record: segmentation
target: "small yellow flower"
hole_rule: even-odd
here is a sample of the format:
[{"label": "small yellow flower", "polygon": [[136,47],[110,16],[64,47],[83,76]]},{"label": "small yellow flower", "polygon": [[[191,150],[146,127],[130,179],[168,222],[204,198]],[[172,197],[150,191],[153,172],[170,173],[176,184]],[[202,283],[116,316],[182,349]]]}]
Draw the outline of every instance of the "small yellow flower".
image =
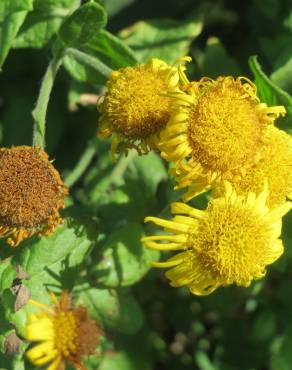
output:
[{"label": "small yellow flower", "polygon": [[[265,139],[265,144],[261,151],[261,159],[254,165],[246,169],[244,175],[233,177],[230,181],[238,194],[243,195],[251,191],[257,194],[260,193],[265,181],[268,180],[269,195],[267,204],[269,208],[273,208],[284,203],[287,198],[292,199],[292,137],[283,131],[273,126],[269,126]],[[222,194],[223,186],[220,186],[214,189],[214,195]]]},{"label": "small yellow flower", "polygon": [[31,315],[26,326],[26,340],[33,342],[38,342],[34,347],[28,350],[26,354],[29,360],[36,366],[41,366],[45,364],[49,364],[48,370],[61,370],[65,369],[66,361],[74,364],[77,369],[85,370],[82,364],[82,357],[94,354],[100,338],[101,331],[97,326],[94,320],[88,317],[86,308],[82,307],[73,308],[70,295],[66,292],[62,292],[59,302],[53,294],[52,297],[55,305],[52,307],[30,300],[32,304],[41,307],[42,311]]},{"label": "small yellow flower", "polygon": [[40,148],[25,146],[20,146],[9,148],[0,148],[0,155],[0,236],[6,238],[9,245],[17,247],[22,240],[36,234],[41,235],[47,235],[51,234],[55,227],[62,221],[58,211],[64,207],[64,198],[67,193],[67,189],[61,179],[59,174],[52,164],[48,159],[48,155]]},{"label": "small yellow flower", "polygon": [[126,67],[112,73],[107,83],[107,91],[99,107],[101,114],[99,135],[103,137],[114,135],[112,143],[112,152],[115,152],[120,142],[124,144],[125,149],[130,148],[135,148],[141,153],[145,153],[155,146],[158,134],[162,128],[164,128],[170,117],[170,99],[162,94],[173,89],[178,85],[179,77],[178,69],[167,64],[161,60],[155,58],[150,60],[147,64],[142,64],[132,67]]},{"label": "small yellow flower", "polygon": [[218,179],[229,180],[231,175],[235,171],[241,171],[242,167],[257,160],[257,154],[263,143],[262,138],[267,127],[280,115],[285,115],[285,108],[281,106],[269,107],[260,102],[256,94],[256,87],[252,82],[242,77],[236,78],[230,77],[220,77],[215,80],[204,78],[197,82],[185,83],[183,91],[175,92],[167,94],[173,99],[171,118],[165,129],[161,131],[159,148],[163,157],[176,163],[177,175],[177,180],[185,184],[197,182],[197,191],[202,190],[202,185],[211,184]]},{"label": "small yellow flower", "polygon": [[142,239],[147,247],[160,250],[178,250],[182,251],[165,262],[152,262],[153,266],[165,268],[172,267],[166,274],[174,287],[187,286],[194,295],[205,295],[209,294],[219,287],[229,285],[234,283],[240,286],[249,286],[252,280],[262,278],[266,272],[266,266],[277,260],[283,252],[282,242],[279,238],[281,233],[281,219],[292,207],[291,203],[287,202],[271,211],[266,206],[268,192],[266,188],[258,197],[251,192],[245,197],[237,195],[229,183],[225,182],[225,192],[222,197],[211,200],[206,210],[204,211],[193,208],[183,203],[172,203],[172,213],[176,215],[171,222],[155,217],[147,217],[145,221],[151,221],[167,230],[171,235],[148,236]]}]

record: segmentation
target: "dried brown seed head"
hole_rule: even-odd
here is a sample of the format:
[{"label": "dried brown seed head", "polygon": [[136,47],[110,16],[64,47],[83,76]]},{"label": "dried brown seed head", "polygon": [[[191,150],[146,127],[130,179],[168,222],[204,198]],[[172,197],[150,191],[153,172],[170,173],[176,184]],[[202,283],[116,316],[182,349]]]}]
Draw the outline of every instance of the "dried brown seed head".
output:
[{"label": "dried brown seed head", "polygon": [[48,155],[40,148],[25,146],[20,146],[9,148],[0,148],[0,200],[1,204],[0,213],[0,234],[4,237],[8,237],[7,241],[11,246],[16,246],[24,239],[35,234],[47,235],[51,233],[55,226],[60,223],[59,210],[64,207],[64,198],[67,193],[67,189],[61,179],[59,174],[52,164],[48,159]]}]

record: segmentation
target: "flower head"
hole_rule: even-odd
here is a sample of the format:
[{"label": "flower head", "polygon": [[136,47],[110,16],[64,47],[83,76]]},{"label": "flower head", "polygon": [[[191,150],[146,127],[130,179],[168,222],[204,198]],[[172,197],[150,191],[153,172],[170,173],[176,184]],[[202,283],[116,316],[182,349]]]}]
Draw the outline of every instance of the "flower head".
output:
[{"label": "flower head", "polygon": [[168,121],[170,116],[170,99],[162,95],[165,92],[171,90],[177,86],[179,79],[177,68],[170,66],[161,60],[157,59],[152,59],[146,64],[140,64],[136,66],[123,68],[113,72],[107,83],[107,91],[99,107],[101,114],[99,135],[106,137],[115,134],[112,144],[112,151],[115,152],[119,143],[122,142],[125,148],[135,148],[142,153],[147,151],[154,146],[158,134]]},{"label": "flower head", "polygon": [[[292,137],[283,131],[278,129],[274,126],[270,126],[267,131],[265,138],[265,144],[261,151],[261,158],[253,165],[245,169],[245,173],[241,176],[234,176],[230,181],[238,194],[243,195],[251,191],[257,194],[260,193],[265,181],[268,181],[269,192],[268,203],[269,209],[285,203],[287,198],[292,198]],[[223,192],[223,188],[222,184],[215,188],[214,192],[215,196]]]},{"label": "flower head", "polygon": [[26,340],[33,342],[38,342],[35,346],[28,350],[26,354],[29,360],[35,365],[40,366],[49,363],[48,370],[61,370],[65,368],[66,362],[70,362],[76,366],[79,370],[85,370],[82,364],[82,357],[94,354],[100,338],[101,332],[94,320],[88,317],[86,308],[82,307],[73,307],[70,295],[66,292],[62,292],[59,302],[53,294],[52,298],[55,304],[52,308],[31,300],[31,303],[42,308],[40,312],[31,315],[26,326]]},{"label": "flower head", "polygon": [[172,213],[176,215],[171,222],[154,217],[147,217],[145,221],[151,221],[167,230],[171,235],[147,236],[143,240],[147,247],[162,250],[178,250],[182,251],[165,262],[153,262],[153,266],[166,268],[173,267],[165,274],[171,281],[171,285],[176,287],[186,285],[194,295],[208,295],[220,286],[226,286],[234,283],[241,286],[248,286],[253,279],[260,279],[265,275],[267,266],[279,258],[283,251],[282,241],[279,239],[281,231],[281,217],[292,208],[290,201],[270,211],[266,205],[268,194],[266,189],[257,197],[251,191],[246,197],[238,196],[229,183],[225,183],[225,192],[222,197],[211,200],[205,211],[198,210],[183,203],[172,203]]},{"label": "flower head", "polygon": [[0,236],[7,238],[7,242],[12,246],[18,246],[22,240],[35,234],[44,235],[49,235],[61,221],[59,210],[64,207],[64,198],[67,193],[67,189],[63,183],[58,172],[48,159],[48,156],[42,149],[28,146],[20,146],[9,148],[0,148],[0,155]]},{"label": "flower head", "polygon": [[159,148],[166,159],[174,161],[177,165],[177,171],[184,180],[187,173],[179,166],[183,162],[192,168],[192,181],[204,182],[209,184],[218,179],[229,180],[230,176],[234,171],[238,171],[249,163],[253,163],[258,159],[256,154],[263,144],[262,138],[267,127],[280,115],[285,113],[285,108],[281,106],[277,107],[267,107],[266,104],[260,102],[256,94],[256,86],[250,81],[242,77],[235,79],[231,77],[220,77],[215,80],[204,78],[197,82],[193,82],[186,85],[185,90],[168,94],[173,100],[172,108],[173,112],[169,122],[165,129],[161,132]]}]

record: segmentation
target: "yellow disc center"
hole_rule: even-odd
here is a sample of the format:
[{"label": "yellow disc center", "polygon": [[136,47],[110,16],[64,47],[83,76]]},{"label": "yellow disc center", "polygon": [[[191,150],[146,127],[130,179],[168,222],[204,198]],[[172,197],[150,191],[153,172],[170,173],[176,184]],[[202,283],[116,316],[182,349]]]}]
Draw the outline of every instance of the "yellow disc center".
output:
[{"label": "yellow disc center", "polygon": [[54,320],[55,342],[56,347],[61,354],[66,358],[73,354],[77,353],[77,347],[78,323],[73,311],[60,311],[56,316]]},{"label": "yellow disc center", "polygon": [[141,65],[134,68],[129,67],[122,70],[117,78],[110,83],[104,104],[104,109],[107,114],[107,118],[111,123],[114,129],[121,135],[130,139],[144,139],[157,132],[166,125],[169,118],[169,98],[160,95],[167,90],[165,79],[161,78],[159,74]]},{"label": "yellow disc center", "polygon": [[267,254],[267,249],[270,238],[270,229],[263,221],[261,217],[250,207],[244,208],[234,204],[225,205],[225,209],[214,201],[208,208],[205,218],[201,220],[198,232],[190,237],[190,243],[204,266],[216,276],[221,277],[226,282],[231,283],[236,282],[243,285],[263,271],[265,266],[264,259]]},{"label": "yellow disc center", "polygon": [[246,92],[243,88],[240,81],[236,81],[232,79],[226,78],[220,81],[216,81],[211,85],[202,90],[196,104],[191,109],[189,116],[189,130],[188,135],[193,157],[202,165],[207,169],[224,173],[230,170],[238,169],[247,161],[249,157],[253,158],[256,148],[260,145],[264,124],[257,108],[257,102],[250,96]]}]

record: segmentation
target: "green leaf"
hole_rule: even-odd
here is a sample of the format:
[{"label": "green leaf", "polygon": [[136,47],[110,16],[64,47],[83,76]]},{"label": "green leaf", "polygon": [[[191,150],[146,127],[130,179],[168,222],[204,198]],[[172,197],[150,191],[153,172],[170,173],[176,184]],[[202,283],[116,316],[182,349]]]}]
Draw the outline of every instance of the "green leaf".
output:
[{"label": "green leaf", "polygon": [[107,31],[103,29],[84,46],[85,50],[89,53],[93,53],[97,57],[99,56],[104,63],[108,65],[112,69],[116,69],[127,66],[136,64],[137,60],[136,56],[133,50],[124,42],[118,37]]},{"label": "green leaf", "polygon": [[25,48],[29,47],[34,48],[40,48],[47,44],[56,34],[62,23],[65,17],[72,13],[78,6],[80,2],[79,0],[55,0],[51,2],[43,1],[35,1],[34,10],[30,13],[28,15],[20,29],[12,47],[19,48]]},{"label": "green leaf", "polygon": [[118,1],[114,0],[104,0],[104,5],[106,10],[109,15],[110,16],[114,16],[128,6],[134,3],[136,1],[134,0],[120,0]]},{"label": "green leaf", "polygon": [[[4,353],[5,353],[5,342],[8,335],[13,331],[13,327],[6,321],[5,316],[5,312],[2,303],[0,305],[0,361],[1,359],[1,352]],[[0,364],[2,364],[1,361]]]},{"label": "green leaf", "polygon": [[[137,61],[134,52],[122,41],[117,37],[105,30],[100,30],[94,37],[85,44],[80,47],[80,50],[102,61],[102,62],[113,70],[116,70],[127,66],[136,64]],[[101,84],[105,83],[105,78],[102,76],[95,70],[78,62],[72,57],[66,57],[64,60],[64,65],[67,70],[77,81],[86,82],[93,84]]]},{"label": "green leaf", "polygon": [[26,11],[32,10],[33,6],[33,0],[16,0],[12,1],[8,0],[2,0],[0,3],[0,14],[1,16],[7,14],[15,12],[27,10]]},{"label": "green leaf", "polygon": [[11,262],[11,258],[8,258],[0,262],[0,292],[2,292],[6,289],[10,288],[14,279],[17,277],[17,273],[12,263]]},{"label": "green leaf", "polygon": [[85,179],[85,192],[87,195],[90,203],[98,205],[104,203],[106,198],[108,197],[109,189],[116,185],[120,185],[124,183],[123,176],[124,178],[124,173],[135,155],[134,151],[130,151],[128,157],[122,156],[115,164],[113,161],[110,154],[110,146],[108,141],[99,141],[98,144],[97,151],[99,154],[98,160],[92,168],[87,175]]},{"label": "green leaf", "polygon": [[[160,157],[156,153],[151,152],[145,156],[138,156],[135,151],[130,151],[127,157],[122,156],[116,165],[113,163],[108,153],[101,157],[101,160],[88,176],[85,182],[85,190],[93,204],[99,205],[99,210],[106,219],[113,210],[100,207],[102,205],[120,203],[124,204],[121,210],[122,214],[119,213],[118,207],[116,207],[116,214],[112,214],[112,220],[120,218],[130,220],[133,222],[142,221],[147,212],[156,206],[157,203],[156,194],[158,186],[162,181],[166,181],[168,177],[166,169]],[[103,176],[96,176],[97,171],[102,171]],[[129,204],[128,209],[124,209]]]},{"label": "green leaf", "polygon": [[[114,229],[118,228],[127,223],[143,223],[146,215],[157,213],[161,208],[160,200],[158,197],[159,186],[162,182],[167,180],[168,175],[161,158],[154,152],[150,153],[146,156],[138,156],[135,151],[130,151],[127,157],[122,156],[119,161],[114,165],[109,157],[108,167],[97,173],[98,167],[92,169],[92,173],[88,175],[88,180],[86,180],[85,193],[88,197],[88,201],[95,207],[102,221],[105,232],[110,232]],[[113,170],[110,169],[114,166]]]},{"label": "green leaf", "polygon": [[278,85],[281,88],[291,93],[292,93],[292,57],[291,57],[280,67],[275,71],[272,73],[270,77],[274,84]]},{"label": "green leaf", "polygon": [[77,248],[83,248],[84,244],[87,246],[91,243],[86,234],[84,228],[74,229],[76,228],[65,225],[63,226],[59,226],[50,237],[43,237],[36,241],[29,240],[22,245],[20,253],[15,258],[18,264],[32,277],[33,277],[39,274],[45,269],[51,268],[50,266],[66,257],[70,253],[71,253]]},{"label": "green leaf", "polygon": [[32,10],[33,6],[33,0],[17,0],[13,1],[9,0],[2,0],[0,3],[0,69],[3,64],[6,58],[16,36],[18,31],[25,19],[28,12]]},{"label": "green leaf", "polygon": [[287,119],[292,115],[292,97],[286,92],[279,87],[272,81],[267,76],[262,70],[260,65],[257,60],[257,56],[251,56],[249,59],[249,65],[254,75],[256,84],[258,89],[258,94],[260,99],[270,106],[277,105],[284,105],[287,111]]},{"label": "green leaf", "polygon": [[195,38],[201,33],[203,24],[201,20],[185,21],[181,22],[167,19],[161,19],[159,20],[139,21],[129,28],[122,30],[119,35],[136,53],[137,58],[141,62],[145,62],[152,58],[159,58],[169,63],[173,63],[179,58],[188,54],[190,45]]},{"label": "green leaf", "polygon": [[[208,77],[215,78],[221,75],[240,75],[240,68],[236,60],[229,56],[220,40],[218,38],[212,37],[207,40],[207,46],[205,52],[205,56],[203,70],[203,75]],[[213,61],[216,60],[216,63]]]},{"label": "green leaf", "polygon": [[80,7],[71,14],[63,23],[59,31],[59,35],[62,41],[68,46],[79,47],[87,42],[92,38],[106,25],[107,21],[107,17],[104,8],[97,3],[93,2],[88,2]]},{"label": "green leaf", "polygon": [[84,304],[88,307],[90,315],[100,322],[109,330],[114,330],[126,334],[133,334],[140,330],[142,326],[144,318],[140,307],[133,296],[129,295],[125,290],[112,290],[89,288],[84,287],[81,288],[80,303]]},{"label": "green leaf", "polygon": [[110,288],[121,286],[128,286],[133,284],[140,280],[148,271],[150,268],[150,261],[157,260],[159,256],[159,253],[143,247],[141,239],[144,235],[143,228],[138,224],[128,224],[120,229],[116,230],[110,234],[103,246],[103,251],[101,260],[95,267],[93,273],[98,282],[98,283]]}]

